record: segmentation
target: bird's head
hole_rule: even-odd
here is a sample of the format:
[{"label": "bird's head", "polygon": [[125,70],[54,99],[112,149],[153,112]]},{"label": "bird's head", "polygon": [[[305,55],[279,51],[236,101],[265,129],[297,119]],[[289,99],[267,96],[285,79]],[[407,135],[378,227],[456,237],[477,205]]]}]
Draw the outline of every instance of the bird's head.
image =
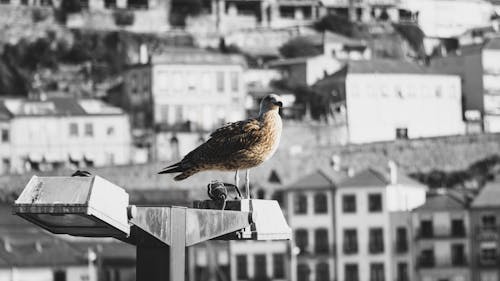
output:
[{"label": "bird's head", "polygon": [[283,103],[281,98],[279,95],[273,94],[269,94],[261,101],[260,108],[260,112],[261,114],[271,110],[276,110],[278,112],[279,108],[283,107]]}]

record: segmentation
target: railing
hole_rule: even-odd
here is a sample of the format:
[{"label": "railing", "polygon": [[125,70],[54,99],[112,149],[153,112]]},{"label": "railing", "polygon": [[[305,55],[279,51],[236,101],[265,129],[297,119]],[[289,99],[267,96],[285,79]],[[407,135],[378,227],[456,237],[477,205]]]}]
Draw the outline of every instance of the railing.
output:
[{"label": "railing", "polygon": [[369,243],[369,253],[373,254],[377,254],[385,252],[384,251],[384,244],[382,243]]},{"label": "railing", "polygon": [[465,238],[466,236],[466,232],[465,227],[464,229],[448,230],[441,230],[425,231],[425,232],[420,230],[417,232],[416,239],[429,239],[450,238]]},{"label": "railing", "polygon": [[483,256],[482,257],[481,254],[477,255],[477,265],[480,267],[488,267],[486,268],[493,267],[497,268],[500,264],[498,255],[486,257]]},{"label": "railing", "polygon": [[409,249],[407,241],[400,241],[395,243],[395,249],[396,253],[400,254],[404,253],[407,253]]},{"label": "railing", "polygon": [[354,254],[358,253],[358,248],[357,244],[344,244],[343,246],[343,250],[344,254]]},{"label": "railing", "polygon": [[418,260],[418,267],[423,268],[431,268],[435,267],[435,260],[434,256],[425,257],[421,256]]},{"label": "railing", "polygon": [[478,226],[476,229],[475,233],[476,237],[475,238],[479,240],[498,240],[498,234],[499,236],[498,230],[499,230],[497,226]]}]

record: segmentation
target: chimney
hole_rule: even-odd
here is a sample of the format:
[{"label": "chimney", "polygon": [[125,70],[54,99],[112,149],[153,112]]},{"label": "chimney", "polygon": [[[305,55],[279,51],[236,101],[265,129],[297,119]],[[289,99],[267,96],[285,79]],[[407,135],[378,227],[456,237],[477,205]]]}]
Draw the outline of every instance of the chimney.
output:
[{"label": "chimney", "polygon": [[390,183],[392,184],[396,184],[398,180],[398,169],[396,164],[393,160],[389,160],[388,163],[390,179]]},{"label": "chimney", "polygon": [[10,242],[8,237],[4,237],[6,238],[3,238],[4,248],[6,252],[11,253],[12,251],[12,246]]}]

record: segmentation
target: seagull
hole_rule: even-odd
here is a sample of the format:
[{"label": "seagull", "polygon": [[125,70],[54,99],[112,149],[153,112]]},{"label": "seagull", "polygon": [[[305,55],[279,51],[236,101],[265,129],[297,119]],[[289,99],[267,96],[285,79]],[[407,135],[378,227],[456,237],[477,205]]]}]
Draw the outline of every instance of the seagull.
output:
[{"label": "seagull", "polygon": [[235,171],[235,186],[238,187],[239,177],[239,170],[246,170],[245,184],[247,197],[250,198],[249,184],[249,169],[259,165],[273,156],[279,145],[282,129],[282,121],[278,111],[283,105],[281,98],[275,94],[269,94],[260,102],[260,109],[258,117],[236,122],[230,123],[216,130],[211,134],[209,139],[190,152],[180,161],[161,170],[158,174],[175,173],[181,173],[173,178],[177,181],[183,180],[199,172],[211,170],[230,171]]}]

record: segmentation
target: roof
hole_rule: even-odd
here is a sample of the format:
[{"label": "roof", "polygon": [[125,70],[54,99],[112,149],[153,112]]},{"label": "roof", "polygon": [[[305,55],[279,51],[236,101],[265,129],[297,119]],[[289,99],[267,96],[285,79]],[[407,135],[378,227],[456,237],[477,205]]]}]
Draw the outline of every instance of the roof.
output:
[{"label": "roof", "polygon": [[287,187],[288,190],[303,189],[330,189],[334,187],[333,181],[325,174],[322,171],[318,170],[301,178]]},{"label": "roof", "polygon": [[367,74],[372,74],[376,73],[385,74],[439,74],[448,75],[439,72],[431,67],[427,67],[414,63],[406,61],[401,60],[389,59],[374,59],[370,60],[363,60],[351,61],[347,62],[348,73]]},{"label": "roof", "polygon": [[490,182],[485,185],[473,201],[471,205],[473,208],[492,207],[500,207],[500,203],[498,199],[500,198],[500,181],[493,181],[495,182]]},{"label": "roof", "polygon": [[307,35],[296,37],[299,38],[304,39],[310,42],[315,45],[323,45],[323,43],[339,43],[344,45],[353,46],[366,46],[366,43],[364,41],[352,38],[347,37],[343,35],[336,33],[326,31],[328,32]]},{"label": "roof", "polygon": [[152,64],[180,64],[203,65],[241,65],[246,66],[246,62],[243,56],[235,54],[226,54],[215,52],[209,51],[204,49],[184,47],[182,48],[168,48],[163,52],[152,56],[151,61]]},{"label": "roof", "polygon": [[489,39],[487,43],[485,44],[484,49],[496,50],[500,50],[500,37],[497,37]]},{"label": "roof", "polygon": [[338,186],[342,188],[347,187],[386,187],[389,183],[385,176],[378,172],[370,168],[361,171],[350,177],[341,182]]},{"label": "roof", "polygon": [[110,105],[100,100],[94,99],[57,98],[52,98],[45,100],[15,99],[13,98],[0,100],[0,116],[7,116],[10,118],[18,116],[72,116],[95,115],[123,115],[124,113],[122,109]]},{"label": "roof", "polygon": [[425,203],[414,210],[415,211],[440,211],[445,210],[443,211],[454,210],[464,210],[467,206],[465,198],[449,193],[443,193],[445,194],[440,194],[432,196],[427,198]]}]

